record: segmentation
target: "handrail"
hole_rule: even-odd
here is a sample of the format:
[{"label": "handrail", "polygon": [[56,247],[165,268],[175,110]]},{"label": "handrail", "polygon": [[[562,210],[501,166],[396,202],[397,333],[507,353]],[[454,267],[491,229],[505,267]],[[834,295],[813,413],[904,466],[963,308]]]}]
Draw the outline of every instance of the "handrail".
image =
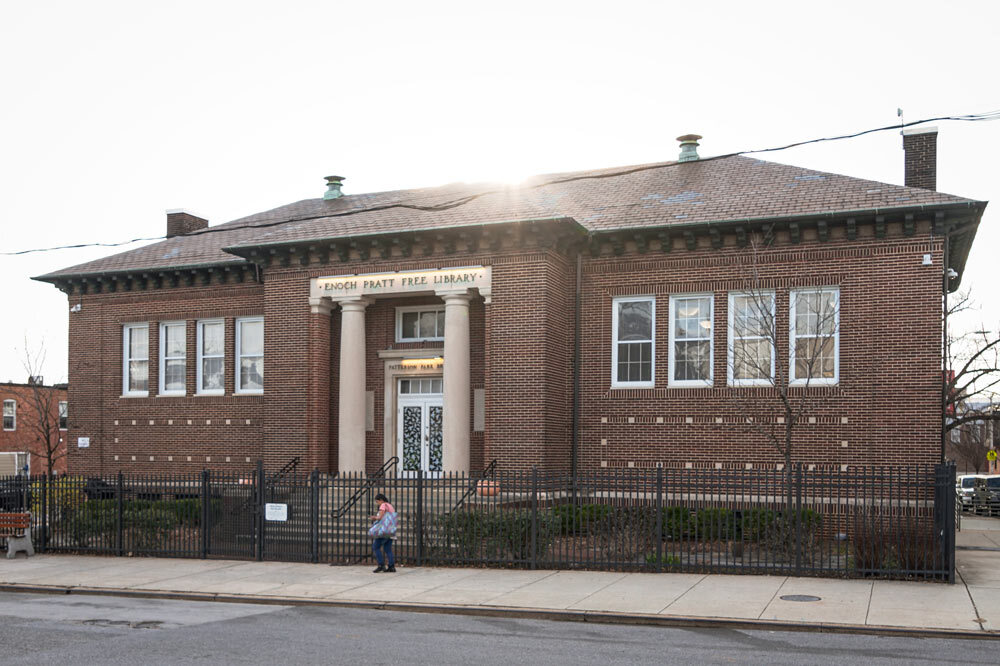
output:
[{"label": "handrail", "polygon": [[[479,479],[473,479],[470,483],[469,487],[463,495],[447,514],[449,514],[459,509],[468,497],[475,493]],[[480,479],[484,480],[488,477],[492,477],[495,473],[497,464],[497,459],[493,459],[483,471],[480,477]]]},{"label": "handrail", "polygon": [[369,477],[363,485],[334,512],[331,514],[334,519],[338,520],[344,516],[360,499],[365,493],[369,492],[371,488],[384,478],[389,469],[396,466],[399,461],[398,456],[393,456],[382,465],[379,470]]},{"label": "handrail", "polygon": [[273,475],[268,479],[272,483],[276,483],[295,470],[300,463],[300,456],[295,456]]}]

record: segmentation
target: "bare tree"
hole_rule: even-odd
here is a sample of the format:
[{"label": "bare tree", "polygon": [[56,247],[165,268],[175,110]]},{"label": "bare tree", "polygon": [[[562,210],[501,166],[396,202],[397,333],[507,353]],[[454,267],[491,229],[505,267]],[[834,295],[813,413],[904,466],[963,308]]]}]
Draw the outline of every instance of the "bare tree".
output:
[{"label": "bare tree", "polygon": [[948,448],[956,462],[960,464],[963,470],[967,471],[970,466],[976,475],[983,472],[987,464],[987,454],[993,447],[994,424],[989,421],[967,421],[960,427],[952,429],[949,433]]},{"label": "bare tree", "polygon": [[958,294],[948,305],[946,312],[947,338],[943,398],[943,441],[947,442],[951,431],[962,428],[967,424],[980,422],[987,423],[1000,421],[1000,336],[1000,331],[989,331],[980,323],[976,330],[954,333],[956,327],[948,322],[957,316],[963,316],[967,320],[978,309],[968,291]]},{"label": "bare tree", "polygon": [[839,288],[819,286],[793,289],[788,292],[788,319],[779,317],[777,302],[778,292],[760,273],[760,258],[756,243],[751,243],[745,265],[745,289],[730,294],[727,372],[730,396],[739,406],[747,429],[767,441],[783,459],[786,476],[786,515],[791,515],[793,478],[792,464],[794,459],[797,428],[824,396],[814,387],[836,383],[839,323]]},{"label": "bare tree", "polygon": [[44,341],[33,352],[26,339],[21,363],[29,378],[26,385],[15,390],[19,403],[26,406],[25,412],[18,422],[21,443],[28,452],[45,460],[48,473],[51,477],[55,463],[66,456],[67,446],[60,433],[60,394],[45,384],[43,373],[46,355]]}]

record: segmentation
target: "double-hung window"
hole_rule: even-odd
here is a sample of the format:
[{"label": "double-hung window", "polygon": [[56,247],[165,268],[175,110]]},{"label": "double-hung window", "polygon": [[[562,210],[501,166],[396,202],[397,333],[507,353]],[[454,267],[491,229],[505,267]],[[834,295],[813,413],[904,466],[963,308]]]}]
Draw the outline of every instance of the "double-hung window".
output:
[{"label": "double-hung window", "polygon": [[815,288],[791,291],[790,296],[790,357],[791,379],[793,384],[836,384],[839,380],[839,288]]},{"label": "double-hung window", "polygon": [[58,426],[60,430],[67,430],[68,426],[68,401],[58,401]]},{"label": "double-hung window", "polygon": [[621,388],[646,388],[654,386],[655,370],[654,338],[655,330],[655,298],[650,296],[617,298],[613,300],[612,387]]},{"label": "double-hung window", "polygon": [[236,379],[236,393],[263,393],[264,369],[264,324],[263,317],[236,319],[236,349],[238,373]]},{"label": "double-hung window", "polygon": [[431,306],[401,307],[396,309],[396,342],[437,341],[444,341],[445,315],[444,307]]},{"label": "double-hung window", "polygon": [[17,405],[15,400],[4,400],[2,408],[2,429],[6,431],[11,431],[16,430],[16,417]]},{"label": "double-hung window", "polygon": [[159,395],[184,395],[186,387],[186,324],[183,320],[179,322],[164,322],[160,324],[159,349]]},{"label": "double-hung window", "polygon": [[148,396],[148,324],[131,324],[123,326],[123,395],[131,397]]},{"label": "double-hung window", "polygon": [[775,376],[775,332],[775,295],[773,291],[730,293],[728,301],[728,382],[733,386],[771,385]]},{"label": "double-hung window", "polygon": [[197,394],[223,394],[225,389],[225,357],[224,353],[225,341],[225,326],[223,320],[202,320],[197,322]]},{"label": "double-hung window", "polygon": [[693,294],[691,295],[675,295],[670,297],[669,374],[668,385],[677,387],[696,386],[711,386],[713,379],[712,367],[713,363],[713,298],[711,294]]}]

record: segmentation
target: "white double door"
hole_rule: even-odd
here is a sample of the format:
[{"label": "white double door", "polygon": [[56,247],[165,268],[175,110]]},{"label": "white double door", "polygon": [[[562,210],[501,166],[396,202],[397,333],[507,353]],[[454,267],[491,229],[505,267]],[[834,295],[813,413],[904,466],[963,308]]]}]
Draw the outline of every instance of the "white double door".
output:
[{"label": "white double door", "polygon": [[[443,422],[443,397],[442,393],[403,392],[418,389],[411,380],[402,380],[398,397],[397,428],[398,455],[402,474],[406,476],[414,476],[421,470],[430,476],[438,476],[442,470]],[[428,386],[440,390],[440,380]]]}]

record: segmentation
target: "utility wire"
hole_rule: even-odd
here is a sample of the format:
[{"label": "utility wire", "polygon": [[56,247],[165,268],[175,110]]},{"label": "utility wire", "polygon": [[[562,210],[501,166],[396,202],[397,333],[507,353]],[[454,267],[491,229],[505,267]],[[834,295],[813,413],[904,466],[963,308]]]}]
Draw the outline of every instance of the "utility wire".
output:
[{"label": "utility wire", "polygon": [[[503,188],[482,191],[437,204],[427,205],[411,204],[400,202],[325,214],[271,220],[258,223],[234,226],[220,225],[199,230],[174,237],[191,237],[205,234],[246,229],[260,229],[300,222],[341,217],[397,209],[413,210],[423,212],[441,212],[454,209],[486,196],[506,192]],[[947,121],[970,122],[992,121],[1000,119],[1000,109],[983,113],[935,117],[869,129],[849,134],[811,139],[773,147],[747,150],[700,158],[698,162],[707,162],[739,156],[781,151],[810,144],[851,139],[874,133],[905,128],[930,122]],[[660,164],[648,165],[596,174],[581,175],[555,179],[529,185],[521,188],[527,190],[538,189],[553,185],[585,180],[606,179],[646,171],[678,167],[681,162],[668,162]],[[11,252],[0,252],[0,256],[12,256],[60,250],[90,247],[118,247],[139,242],[163,240],[165,236],[139,238],[113,243],[88,243],[22,250]]]}]

